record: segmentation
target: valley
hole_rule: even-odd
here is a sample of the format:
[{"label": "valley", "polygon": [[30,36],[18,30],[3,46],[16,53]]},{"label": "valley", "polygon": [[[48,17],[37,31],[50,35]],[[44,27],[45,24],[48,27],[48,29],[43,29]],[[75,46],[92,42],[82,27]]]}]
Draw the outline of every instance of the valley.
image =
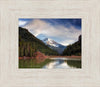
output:
[{"label": "valley", "polygon": [[48,68],[46,69],[53,68],[80,68],[81,66],[81,36],[79,36],[78,41],[70,45],[65,46],[61,44],[60,44],[53,40],[49,38],[44,38],[46,39],[41,40],[36,37],[26,29],[24,28],[19,27],[19,68]]}]

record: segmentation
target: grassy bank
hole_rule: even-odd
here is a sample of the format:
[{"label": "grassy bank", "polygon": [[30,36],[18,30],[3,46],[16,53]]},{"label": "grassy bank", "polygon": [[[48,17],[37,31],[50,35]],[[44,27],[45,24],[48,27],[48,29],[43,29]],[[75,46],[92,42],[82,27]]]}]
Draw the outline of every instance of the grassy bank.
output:
[{"label": "grassy bank", "polygon": [[73,60],[75,61],[71,60],[68,60],[66,61],[68,65],[72,67],[81,68],[81,61]]},{"label": "grassy bank", "polygon": [[41,68],[48,63],[52,61],[53,60],[47,59],[45,61],[38,63],[37,62],[35,59],[29,59],[23,60],[25,59],[20,59],[19,62],[19,68]]}]

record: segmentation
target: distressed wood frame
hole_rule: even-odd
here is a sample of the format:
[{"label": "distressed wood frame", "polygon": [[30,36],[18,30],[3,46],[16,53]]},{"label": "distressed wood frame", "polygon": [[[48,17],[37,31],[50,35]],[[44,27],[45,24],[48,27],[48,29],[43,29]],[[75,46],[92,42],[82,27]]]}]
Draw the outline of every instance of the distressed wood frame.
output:
[{"label": "distressed wood frame", "polygon": [[[98,0],[6,0],[1,0],[0,3],[0,87],[100,87],[100,37],[100,7],[99,5],[100,1]],[[18,18],[82,18],[82,69],[19,69],[18,66]]]}]

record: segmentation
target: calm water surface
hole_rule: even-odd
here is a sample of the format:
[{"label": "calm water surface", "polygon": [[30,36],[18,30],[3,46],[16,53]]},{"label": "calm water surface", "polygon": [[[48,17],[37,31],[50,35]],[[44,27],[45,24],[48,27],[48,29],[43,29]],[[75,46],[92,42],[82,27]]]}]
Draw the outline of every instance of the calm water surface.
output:
[{"label": "calm water surface", "polygon": [[65,69],[68,68],[66,69],[70,68],[68,69],[73,68],[81,68],[81,60],[80,59],[76,59],[66,58],[51,58],[52,61],[50,62],[44,66],[42,67],[48,69],[53,69],[57,68],[61,69]]}]

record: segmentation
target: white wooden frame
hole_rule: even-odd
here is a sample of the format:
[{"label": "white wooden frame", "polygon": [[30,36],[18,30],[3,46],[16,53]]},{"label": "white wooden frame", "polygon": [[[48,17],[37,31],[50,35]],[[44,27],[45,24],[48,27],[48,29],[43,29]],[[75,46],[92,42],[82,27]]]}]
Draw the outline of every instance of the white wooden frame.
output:
[{"label": "white wooden frame", "polygon": [[[100,5],[99,7],[100,0],[0,0],[0,87],[100,87],[100,37]],[[19,69],[18,66],[18,18],[82,18],[82,69]]]}]

